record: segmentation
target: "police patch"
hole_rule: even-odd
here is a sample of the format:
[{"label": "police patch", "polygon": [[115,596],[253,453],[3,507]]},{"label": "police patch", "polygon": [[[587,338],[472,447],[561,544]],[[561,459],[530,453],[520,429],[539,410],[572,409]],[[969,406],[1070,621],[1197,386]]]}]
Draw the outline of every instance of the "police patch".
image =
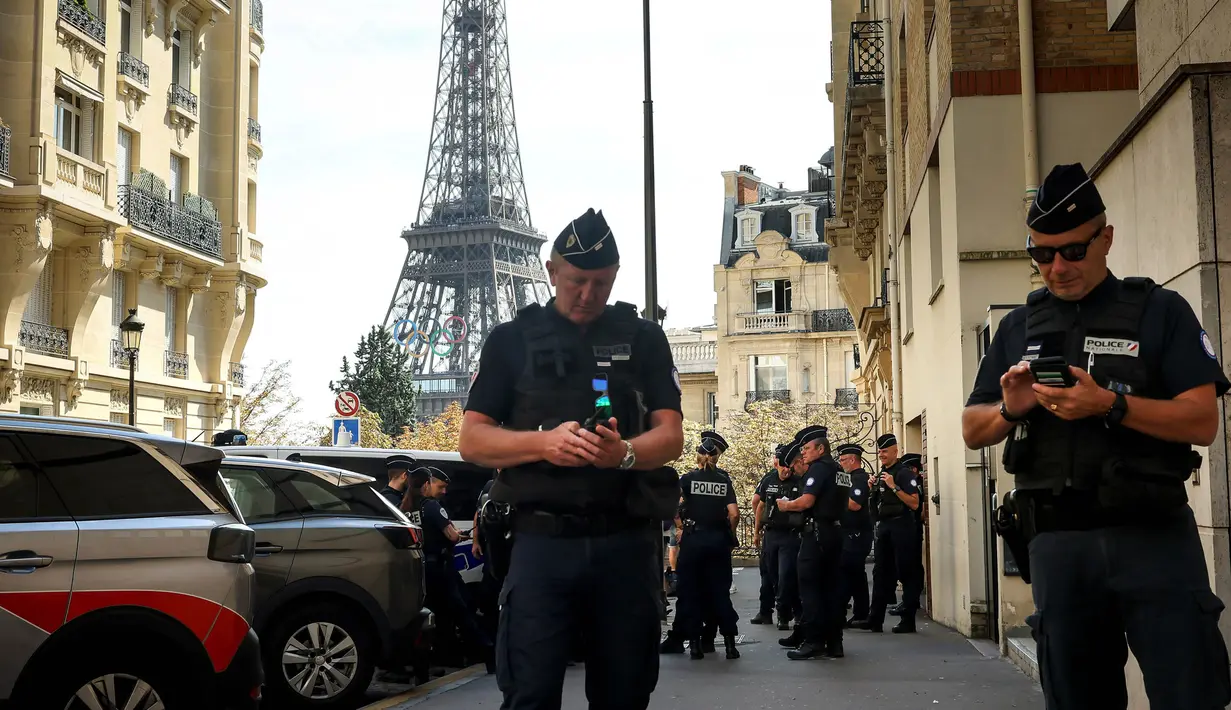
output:
[{"label": "police patch", "polygon": [[917,487],[918,484],[916,479],[911,479],[911,481],[910,482],[913,487]]},{"label": "police patch", "polygon": [[840,472],[835,475],[836,484],[840,487],[851,487],[852,483],[850,472]]},{"label": "police patch", "polygon": [[851,493],[856,496],[863,494],[862,493],[861,489],[854,489]]},{"label": "police patch", "polygon": [[445,519],[449,519],[449,515],[442,505],[440,508],[440,512],[443,518]]},{"label": "police patch", "polygon": [[675,386],[678,392],[682,393],[682,387],[678,371],[674,366],[672,369],[672,378]]},{"label": "police patch", "polygon": [[807,486],[812,486],[814,483],[815,479],[811,477],[805,482],[806,487]]},{"label": "police patch", "polygon": [[1215,359],[1217,357],[1214,349],[1213,344],[1206,331],[1202,330],[1200,337],[1202,346],[1205,352],[1210,358]]}]

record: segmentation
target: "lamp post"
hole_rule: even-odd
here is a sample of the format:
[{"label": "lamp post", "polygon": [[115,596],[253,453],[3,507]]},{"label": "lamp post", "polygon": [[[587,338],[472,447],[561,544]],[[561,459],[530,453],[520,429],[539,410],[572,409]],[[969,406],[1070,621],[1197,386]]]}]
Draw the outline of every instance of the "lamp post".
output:
[{"label": "lamp post", "polygon": [[129,315],[121,322],[120,327],[122,342],[122,347],[128,358],[129,372],[129,412],[128,421],[129,425],[135,425],[135,363],[140,347],[144,323],[137,318],[137,308],[129,309]]},{"label": "lamp post", "polygon": [[644,89],[645,95],[643,103],[644,139],[645,241],[645,286],[646,296],[645,317],[661,324],[665,318],[665,313],[659,309],[657,301],[655,187],[653,118],[653,105],[651,89],[651,63],[650,0],[643,0],[643,49]]}]

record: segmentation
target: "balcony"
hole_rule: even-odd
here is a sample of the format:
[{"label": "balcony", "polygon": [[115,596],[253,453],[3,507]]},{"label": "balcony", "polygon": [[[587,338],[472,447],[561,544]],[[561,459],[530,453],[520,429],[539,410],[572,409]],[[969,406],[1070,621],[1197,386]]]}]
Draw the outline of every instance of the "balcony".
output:
[{"label": "balcony", "polygon": [[187,88],[178,84],[172,84],[169,89],[168,96],[168,104],[174,110],[179,110],[195,121],[198,114],[198,97]]},{"label": "balcony", "polygon": [[775,402],[790,403],[790,390],[762,390],[760,391],[750,391],[746,392],[745,410],[758,402]]},{"label": "balcony", "polygon": [[11,162],[11,128],[0,120],[0,186],[7,187],[13,187],[12,180],[5,180],[12,177]]},{"label": "balcony", "polygon": [[425,376],[415,378],[418,384],[417,399],[455,399],[465,396],[469,389],[470,381],[470,376],[453,374],[455,376]]},{"label": "balcony", "polygon": [[855,330],[855,323],[852,315],[846,307],[836,309],[823,309],[812,312],[812,331],[817,332],[842,332]]},{"label": "balcony", "polygon": [[250,117],[248,120],[248,138],[258,144],[261,144],[261,126],[259,122]]},{"label": "balcony", "polygon": [[58,5],[59,18],[69,25],[75,28],[102,45],[106,46],[106,26],[104,21],[86,8],[85,3],[74,0],[59,0]]},{"label": "balcony", "polygon": [[716,371],[717,365],[717,342],[684,342],[682,343],[671,343],[670,348],[674,364],[680,374],[689,374],[712,373]]},{"label": "balcony", "polygon": [[133,80],[140,86],[147,89],[149,85],[149,66],[133,55],[125,52],[120,52],[118,56],[118,74]]},{"label": "balcony", "polygon": [[849,70],[848,79],[850,87],[880,85],[884,83],[884,41],[882,21],[851,22],[849,53]]},{"label": "balcony", "polygon": [[61,148],[57,148],[57,182],[73,186],[96,197],[100,204],[105,194],[106,178],[102,167],[82,157]]},{"label": "balcony", "polygon": [[841,411],[852,411],[857,410],[859,402],[858,392],[856,388],[838,388],[835,392],[833,403],[836,408]]},{"label": "balcony", "polygon": [[129,365],[129,359],[127,354],[124,350],[120,339],[112,339],[110,342],[110,356],[109,360],[111,368],[124,369],[128,369]]},{"label": "balcony", "polygon": [[239,387],[245,387],[245,378],[246,368],[242,363],[233,362],[229,364],[229,378],[232,383]]},{"label": "balcony", "polygon": [[203,255],[221,260],[221,226],[216,216],[192,210],[172,202],[167,194],[158,194],[141,189],[134,185],[121,185],[119,189],[119,210],[128,220],[130,225],[158,237],[169,240]]},{"label": "balcony", "polygon": [[263,34],[263,7],[262,0],[251,0],[250,7],[250,25],[252,30],[259,34]]},{"label": "balcony", "polygon": [[33,352],[67,359],[69,352],[69,330],[29,321],[21,320],[19,332],[19,342],[21,346]]},{"label": "balcony", "polygon": [[164,374],[169,377],[184,379],[188,377],[188,354],[169,350],[165,351],[164,362]]},{"label": "balcony", "polygon": [[840,164],[836,166],[839,176],[840,208],[832,225],[827,222],[826,237],[832,247],[851,246],[861,260],[870,259],[880,226],[886,188],[887,162],[882,140],[885,126],[884,66],[885,40],[882,23],[878,21],[851,22],[850,41],[848,55],[848,76]]},{"label": "balcony", "polygon": [[801,312],[775,313],[747,313],[737,315],[741,333],[807,332],[809,328],[809,313]]}]

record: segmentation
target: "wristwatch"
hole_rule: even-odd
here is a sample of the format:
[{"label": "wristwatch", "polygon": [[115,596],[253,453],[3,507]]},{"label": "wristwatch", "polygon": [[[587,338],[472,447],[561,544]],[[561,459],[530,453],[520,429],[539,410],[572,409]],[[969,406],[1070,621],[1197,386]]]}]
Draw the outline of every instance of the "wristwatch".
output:
[{"label": "wristwatch", "polygon": [[1110,428],[1111,427],[1119,426],[1127,413],[1127,401],[1125,395],[1119,392],[1115,392],[1115,399],[1113,404],[1104,417],[1105,425]]},{"label": "wristwatch", "polygon": [[1009,422],[1016,423],[1024,420],[1026,416],[1014,416],[1009,413],[1005,404],[1003,401],[1001,401],[999,410],[1002,417]]},{"label": "wristwatch", "polygon": [[629,469],[634,465],[636,460],[634,448],[629,441],[625,440],[624,443],[626,449],[626,453],[619,466],[620,471]]}]

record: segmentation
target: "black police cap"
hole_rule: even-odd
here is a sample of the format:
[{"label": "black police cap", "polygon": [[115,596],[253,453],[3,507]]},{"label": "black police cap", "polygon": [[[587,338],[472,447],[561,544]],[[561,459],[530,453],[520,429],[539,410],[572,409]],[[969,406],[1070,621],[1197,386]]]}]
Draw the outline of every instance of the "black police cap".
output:
[{"label": "black police cap", "polygon": [[1038,190],[1027,216],[1027,226],[1037,232],[1050,235],[1063,233],[1074,229],[1105,213],[1106,209],[1098,190],[1080,162],[1069,165],[1058,165],[1054,167]]},{"label": "black police cap", "polygon": [[879,436],[876,442],[878,450],[883,450],[897,445],[897,440],[895,434],[890,433]]},{"label": "black police cap", "polygon": [[401,454],[396,454],[390,456],[385,459],[385,468],[388,470],[404,470],[408,471],[413,469],[417,466],[417,462],[412,456]]},{"label": "black police cap", "polygon": [[615,239],[601,211],[597,212],[591,207],[587,212],[571,222],[559,235],[553,245],[553,250],[562,258],[576,268],[590,270],[605,268],[619,263],[619,254]]},{"label": "black police cap", "polygon": [[839,455],[846,455],[851,454],[859,456],[862,456],[865,452],[861,445],[854,443],[847,443],[836,447],[836,450]]},{"label": "black police cap", "polygon": [[791,444],[782,444],[775,447],[774,451],[774,455],[779,461],[781,464],[784,454]]},{"label": "black police cap", "polygon": [[901,456],[899,460],[904,464],[917,468],[921,470],[923,467],[921,454],[908,453]]},{"label": "black police cap", "polygon": [[827,438],[827,427],[819,425],[812,425],[805,428],[796,433],[795,442],[802,446],[814,440]]},{"label": "black police cap", "polygon": [[410,471],[409,476],[412,487],[417,488],[428,482],[433,476],[433,468],[425,466],[419,466]]},{"label": "black police cap", "polygon": [[708,439],[703,439],[695,451],[700,454],[711,456],[717,455],[721,453],[721,450],[715,441]]},{"label": "black police cap", "polygon": [[247,437],[245,433],[237,429],[229,429],[222,432],[216,433],[212,438],[212,446],[247,446]]},{"label": "black police cap", "polygon": [[711,441],[717,448],[719,453],[725,452],[729,447],[727,441],[719,433],[712,431],[705,431],[700,434],[702,442]]},{"label": "black police cap", "polygon": [[785,466],[791,466],[798,457],[801,452],[802,444],[796,441],[788,445],[784,453],[782,458],[780,458],[780,463]]}]

